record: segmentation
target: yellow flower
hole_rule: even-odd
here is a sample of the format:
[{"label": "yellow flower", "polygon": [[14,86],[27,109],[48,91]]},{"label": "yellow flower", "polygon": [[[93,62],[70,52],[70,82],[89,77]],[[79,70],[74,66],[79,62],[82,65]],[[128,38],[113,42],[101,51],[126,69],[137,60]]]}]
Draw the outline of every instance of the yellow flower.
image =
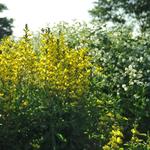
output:
[{"label": "yellow flower", "polygon": [[25,107],[30,103],[26,100],[24,100],[22,104],[23,107]]},{"label": "yellow flower", "polygon": [[117,137],[116,141],[118,144],[122,144],[122,139],[119,137]]},{"label": "yellow flower", "polygon": [[[106,114],[108,115],[106,116],[113,118],[114,118],[114,114],[110,112]],[[114,130],[113,129],[113,131],[114,131]]]},{"label": "yellow flower", "polygon": [[106,147],[108,146],[112,148],[110,149],[118,149],[123,142],[122,140],[123,136],[123,135],[119,126],[114,126],[113,124],[112,128],[114,129],[110,132],[111,138],[110,136],[109,142],[103,147],[107,146]]},{"label": "yellow flower", "polygon": [[103,146],[103,150],[111,150],[111,149],[108,145],[104,145],[106,146]]},{"label": "yellow flower", "polygon": [[139,133],[136,128],[132,128],[134,129],[131,129],[132,134],[139,134]]},{"label": "yellow flower", "polygon": [[4,94],[2,93],[0,93],[0,97],[4,96]]}]

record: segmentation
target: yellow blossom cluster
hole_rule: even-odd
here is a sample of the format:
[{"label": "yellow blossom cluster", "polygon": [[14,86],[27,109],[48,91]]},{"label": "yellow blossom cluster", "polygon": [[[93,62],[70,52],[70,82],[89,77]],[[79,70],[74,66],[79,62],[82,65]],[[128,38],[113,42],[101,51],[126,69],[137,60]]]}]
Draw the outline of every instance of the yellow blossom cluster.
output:
[{"label": "yellow blossom cluster", "polygon": [[5,89],[9,90],[12,94],[18,88],[25,86],[31,86],[29,85],[35,86],[38,88],[46,88],[50,90],[59,92],[69,97],[78,97],[85,93],[88,89],[90,83],[89,79],[91,74],[91,58],[87,49],[82,48],[77,50],[75,49],[70,49],[65,42],[62,32],[58,37],[53,35],[52,33],[47,32],[43,32],[40,36],[40,44],[39,49],[35,50],[33,45],[32,38],[26,32],[26,35],[17,41],[14,40],[9,37],[2,40],[0,44],[0,52],[1,50],[0,57],[0,90]]},{"label": "yellow blossom cluster", "polygon": [[120,148],[120,146],[123,142],[122,138],[123,140],[123,132],[122,134],[121,130],[119,126],[112,126],[112,130],[110,134],[111,134],[111,136],[108,143],[107,144],[103,146],[103,150],[119,150],[117,149],[122,150],[124,149],[122,148]]},{"label": "yellow blossom cluster", "polygon": [[28,84],[32,82],[33,80],[33,76],[35,76],[34,71],[36,70],[35,66],[36,62],[36,57],[35,53],[32,48],[32,46],[30,42],[26,42],[25,39],[23,39],[17,42],[14,41],[10,38],[5,38],[0,45],[0,51],[2,52],[0,55],[0,76],[1,88],[9,90],[13,92],[16,90],[17,86],[24,86],[25,83]]}]

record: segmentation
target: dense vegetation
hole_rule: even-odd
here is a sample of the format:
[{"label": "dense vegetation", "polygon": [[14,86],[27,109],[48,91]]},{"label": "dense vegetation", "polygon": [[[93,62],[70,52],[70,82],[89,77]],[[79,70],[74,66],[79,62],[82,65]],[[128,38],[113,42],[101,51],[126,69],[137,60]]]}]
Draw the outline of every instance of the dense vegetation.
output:
[{"label": "dense vegetation", "polygon": [[[131,0],[127,1],[121,0],[97,0],[94,7],[90,12],[94,16],[92,24],[74,22],[72,25],[64,22],[58,24],[50,28],[42,29],[39,33],[35,35],[31,33],[27,25],[25,26],[24,35],[16,40],[12,37],[5,37],[12,34],[12,19],[0,18],[0,38],[2,38],[0,42],[0,150],[150,150],[150,42],[149,17],[150,13],[149,4],[149,0]],[[129,16],[137,20],[140,26],[140,32],[133,32],[133,28],[126,25],[121,25],[128,22]],[[111,21],[119,23],[116,27],[106,28],[107,21]],[[0,12],[7,8],[4,4],[0,4]]]},{"label": "dense vegetation", "polygon": [[90,27],[86,24],[76,23],[72,26],[66,23],[61,23],[51,29],[43,29],[37,36],[33,36],[26,25],[25,30],[25,35],[17,41],[9,37],[5,38],[1,41],[0,48],[0,150],[67,150],[97,150],[101,149],[106,150],[148,150],[150,147],[150,139],[149,134],[150,128],[149,124],[150,118],[150,97],[149,93],[150,87],[150,81],[149,77],[150,69],[150,44],[148,32],[137,37],[133,36],[131,30],[126,28],[120,28],[109,30],[100,29],[96,26]]}]

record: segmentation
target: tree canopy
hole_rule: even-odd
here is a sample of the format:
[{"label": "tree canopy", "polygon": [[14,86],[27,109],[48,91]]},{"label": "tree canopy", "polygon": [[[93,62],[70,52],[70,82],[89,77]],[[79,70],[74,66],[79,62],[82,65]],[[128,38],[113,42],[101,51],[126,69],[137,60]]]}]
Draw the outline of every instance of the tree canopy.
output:
[{"label": "tree canopy", "polygon": [[137,20],[142,30],[144,30],[150,27],[150,1],[148,0],[97,0],[95,3],[95,4],[94,8],[89,11],[92,16],[97,20],[104,21],[110,21],[120,23],[124,23],[129,21],[129,16]]},{"label": "tree canopy", "polygon": [[[4,37],[12,34],[12,27],[13,19],[11,19],[13,18],[9,19],[6,17],[1,17],[0,20],[0,39]],[[7,7],[3,4],[0,3],[0,13],[4,11],[5,10],[7,10]]]}]

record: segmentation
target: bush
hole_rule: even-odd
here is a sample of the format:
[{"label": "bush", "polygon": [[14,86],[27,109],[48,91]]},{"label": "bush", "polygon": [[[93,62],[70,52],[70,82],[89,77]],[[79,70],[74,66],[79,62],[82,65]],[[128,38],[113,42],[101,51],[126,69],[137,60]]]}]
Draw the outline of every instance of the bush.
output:
[{"label": "bush", "polygon": [[45,150],[49,149],[56,150],[76,150],[121,149],[142,149],[144,150],[149,148],[149,135],[147,134],[149,130],[148,122],[150,117],[149,110],[149,64],[149,48],[148,35],[144,34],[134,38],[129,30],[125,29],[121,29],[106,31],[102,29],[91,27],[85,24],[80,24],[76,23],[74,27],[67,24],[60,24],[51,29],[43,29],[37,38],[30,34],[28,27],[25,28],[25,35],[17,41],[9,37],[2,40],[0,46],[0,140],[0,146],[1,150]]},{"label": "bush", "polygon": [[94,110],[95,106],[87,101],[89,94],[90,86],[90,80],[93,68],[91,63],[92,59],[87,48],[73,49],[69,48],[65,43],[63,34],[60,34],[58,38],[47,30],[40,34],[40,48],[35,51],[32,42],[32,38],[26,25],[25,34],[20,40],[15,41],[9,37],[2,40],[0,47],[1,52],[0,57],[0,83],[1,115],[0,119],[1,125],[1,138],[0,136],[1,149],[14,149],[16,150],[25,149],[82,149],[85,147],[91,147],[95,142],[89,139],[87,132],[92,132],[92,127],[96,118],[93,118],[95,112],[89,112],[89,109]]}]

